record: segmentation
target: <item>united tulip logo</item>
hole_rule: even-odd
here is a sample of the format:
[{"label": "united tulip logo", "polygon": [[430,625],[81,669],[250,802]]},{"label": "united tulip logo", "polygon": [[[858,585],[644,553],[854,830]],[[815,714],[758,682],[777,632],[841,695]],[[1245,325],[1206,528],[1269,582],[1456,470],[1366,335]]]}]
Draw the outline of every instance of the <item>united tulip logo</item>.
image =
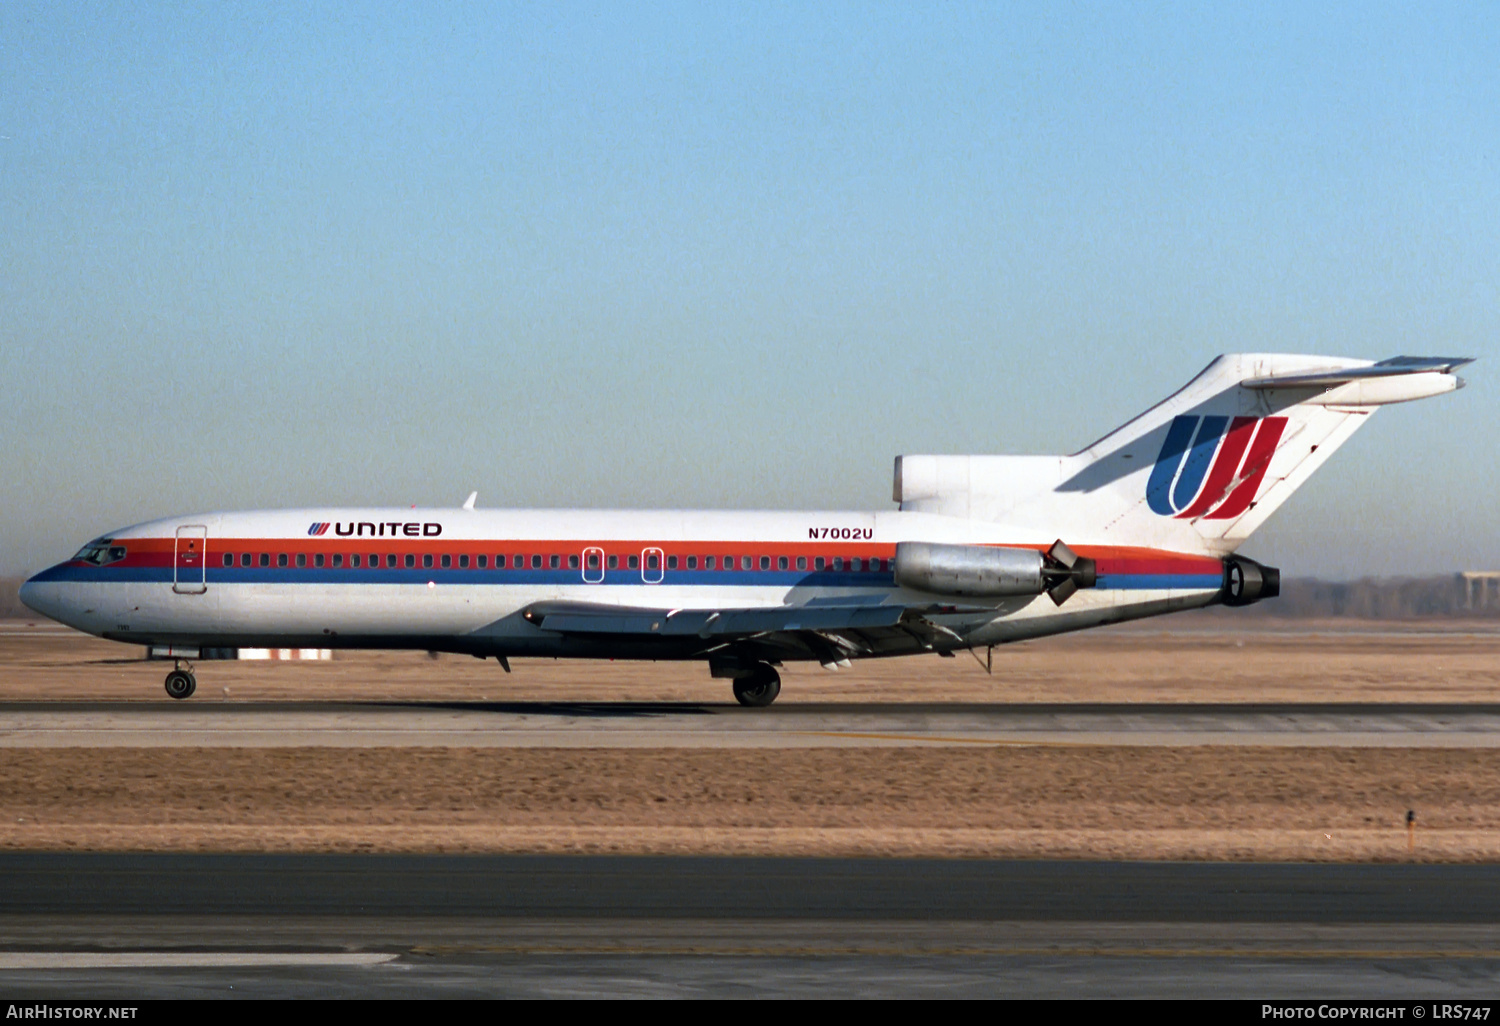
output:
[{"label": "united tulip logo", "polygon": [[1286,425],[1287,417],[1265,418],[1187,415],[1174,417],[1147,484],[1147,502],[1156,514],[1182,519],[1235,519],[1252,505]]}]

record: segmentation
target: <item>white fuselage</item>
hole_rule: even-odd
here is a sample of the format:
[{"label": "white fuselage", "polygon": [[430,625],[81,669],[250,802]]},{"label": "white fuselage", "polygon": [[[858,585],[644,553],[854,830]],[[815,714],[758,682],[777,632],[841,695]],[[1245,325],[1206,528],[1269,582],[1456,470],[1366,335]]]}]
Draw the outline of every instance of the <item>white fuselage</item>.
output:
[{"label": "white fuselage", "polygon": [[1099,585],[1058,607],[1044,595],[960,606],[898,587],[890,566],[899,541],[1045,548],[1053,539],[1019,535],[1000,524],[923,513],[393,509],[387,508],[208,513],[159,520],[114,532],[97,544],[123,553],[100,563],[74,559],[40,573],[25,585],[24,600],[35,609],[94,635],[147,645],[227,646],[416,647],[487,654],[673,658],[704,658],[705,645],[653,639],[576,639],[540,629],[519,614],[536,603],[561,602],[665,610],[774,607],[850,603],[924,607],[953,633],[934,646],[888,639],[869,655],[992,644],[1208,604],[1220,593],[1223,567],[1206,555],[1082,545],[1076,547],[1099,562]]}]

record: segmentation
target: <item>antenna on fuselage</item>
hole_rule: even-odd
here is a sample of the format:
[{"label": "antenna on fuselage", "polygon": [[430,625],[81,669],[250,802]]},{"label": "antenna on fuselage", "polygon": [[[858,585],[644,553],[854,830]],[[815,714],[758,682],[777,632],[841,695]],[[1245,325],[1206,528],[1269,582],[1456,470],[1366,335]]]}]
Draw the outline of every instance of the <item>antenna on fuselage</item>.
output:
[{"label": "antenna on fuselage", "polygon": [[474,491],[469,494],[469,496],[462,505],[463,510],[474,511],[478,493]]}]

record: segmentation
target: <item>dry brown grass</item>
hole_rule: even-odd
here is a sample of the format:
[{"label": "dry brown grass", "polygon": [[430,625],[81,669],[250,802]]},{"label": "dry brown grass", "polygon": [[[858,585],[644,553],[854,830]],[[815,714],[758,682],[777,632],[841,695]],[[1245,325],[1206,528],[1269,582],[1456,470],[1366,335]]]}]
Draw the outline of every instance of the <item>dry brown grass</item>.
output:
[{"label": "dry brown grass", "polygon": [[[724,750],[516,749],[0,749],[0,847],[14,849],[216,850],[591,851],[1174,858],[1491,860],[1500,857],[1500,758],[1480,750],[1076,747],[1036,748]],[[1419,810],[1419,845],[1409,855],[1403,817],[1408,807]]]},{"label": "dry brown grass", "polygon": [[[39,850],[553,851],[1143,858],[1493,861],[1500,858],[1500,754],[1493,750],[1418,749],[1053,747],[993,748],[628,750],[622,749],[0,749],[0,848]],[[782,702],[1493,702],[1500,682],[1500,635],[1460,630],[1446,634],[1351,633],[1343,630],[1240,634],[1116,629],[998,649],[993,678],[968,659],[921,658],[859,664],[839,675],[794,665],[785,674]],[[422,653],[354,653],[327,664],[202,663],[198,703],[280,700],[728,701],[727,688],[695,665],[517,661],[514,675],[467,657],[428,658]],[[0,701],[168,701],[161,688],[164,664],[128,662],[133,650],[69,634],[30,638],[0,634]],[[1409,807],[1419,814],[1415,851],[1408,853],[1403,816]]]}]

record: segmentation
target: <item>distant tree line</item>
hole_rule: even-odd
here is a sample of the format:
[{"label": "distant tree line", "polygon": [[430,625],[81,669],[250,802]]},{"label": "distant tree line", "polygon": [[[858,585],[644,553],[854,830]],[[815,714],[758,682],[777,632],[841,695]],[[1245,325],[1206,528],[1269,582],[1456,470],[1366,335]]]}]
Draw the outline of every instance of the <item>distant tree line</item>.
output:
[{"label": "distant tree line", "polygon": [[1280,597],[1256,604],[1243,611],[1270,618],[1332,618],[1343,617],[1373,620],[1408,620],[1426,618],[1471,618],[1500,619],[1500,581],[1489,583],[1487,592],[1468,586],[1460,576],[1456,575],[1375,579],[1369,578],[1348,582],[1309,580],[1284,581]]}]

